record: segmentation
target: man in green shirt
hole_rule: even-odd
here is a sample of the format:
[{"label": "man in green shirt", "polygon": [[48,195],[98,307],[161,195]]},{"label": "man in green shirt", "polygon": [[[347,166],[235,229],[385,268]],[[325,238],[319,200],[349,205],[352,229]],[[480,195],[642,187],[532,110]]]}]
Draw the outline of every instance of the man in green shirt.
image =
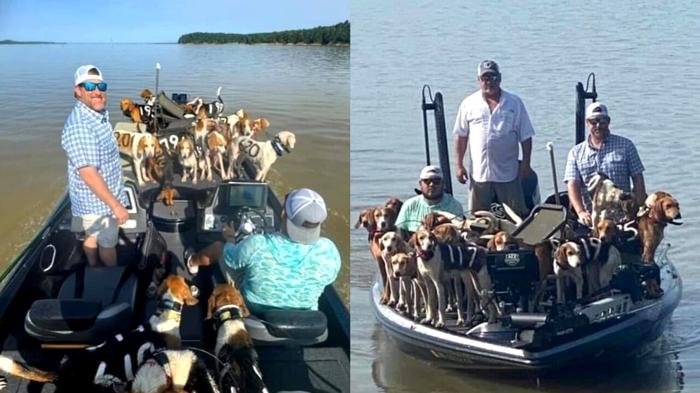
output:
[{"label": "man in green shirt", "polygon": [[443,174],[440,167],[433,165],[428,165],[420,171],[419,183],[421,194],[407,200],[403,205],[398,215],[396,223],[396,227],[404,231],[410,232],[414,232],[420,227],[423,217],[430,212],[441,211],[449,212],[458,216],[464,216],[463,207],[452,195],[445,193],[442,180]]}]

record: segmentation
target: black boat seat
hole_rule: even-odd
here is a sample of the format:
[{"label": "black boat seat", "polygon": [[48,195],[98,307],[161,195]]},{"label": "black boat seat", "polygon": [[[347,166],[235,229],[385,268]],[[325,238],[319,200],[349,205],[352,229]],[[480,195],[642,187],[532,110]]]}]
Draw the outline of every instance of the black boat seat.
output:
[{"label": "black boat seat", "polygon": [[25,331],[31,336],[43,342],[82,343],[97,343],[131,326],[133,309],[136,296],[137,279],[127,267],[118,266],[116,267],[86,267],[83,274],[79,271],[71,274],[62,285],[57,299],[45,299],[34,301],[25,318]]},{"label": "black boat seat", "polygon": [[327,318],[323,312],[314,310],[271,310],[260,313],[256,316],[252,315],[245,319],[246,328],[257,345],[307,346],[324,342],[328,337]]}]

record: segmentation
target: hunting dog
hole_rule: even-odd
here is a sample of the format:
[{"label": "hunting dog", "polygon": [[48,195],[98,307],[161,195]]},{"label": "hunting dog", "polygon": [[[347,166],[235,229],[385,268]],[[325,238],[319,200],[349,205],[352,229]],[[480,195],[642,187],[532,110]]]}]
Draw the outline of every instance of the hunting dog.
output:
[{"label": "hunting dog", "polygon": [[211,130],[207,136],[206,140],[208,160],[208,165],[212,168],[216,168],[219,170],[220,176],[223,180],[228,180],[228,172],[224,170],[224,155],[226,151],[226,141],[223,134],[216,130]]},{"label": "hunting dog", "polygon": [[227,284],[220,284],[215,287],[208,301],[207,319],[214,319],[217,330],[217,339],[214,353],[225,367],[218,370],[220,387],[225,392],[233,391],[238,392],[267,392],[257,360],[257,354],[254,348],[252,339],[245,327],[243,319],[249,316],[250,312],[246,306],[242,295],[234,286]]},{"label": "hunting dog", "polygon": [[144,88],[140,94],[140,97],[142,97],[144,101],[144,104],[151,107],[155,104],[156,98],[156,96],[149,90],[150,89]]},{"label": "hunting dog", "polygon": [[114,392],[124,388],[129,381],[133,380],[139,366],[159,348],[163,348],[165,343],[161,335],[142,325],[132,331],[124,334],[118,334],[97,345],[85,348],[69,354],[64,357],[57,371],[53,372],[38,369],[4,356],[0,356],[0,370],[19,378],[42,383],[51,383],[55,385],[58,392]]},{"label": "hunting dog", "polygon": [[409,251],[408,244],[394,231],[386,231],[380,238],[378,242],[381,254],[381,258],[384,263],[384,267],[387,277],[384,283],[384,288],[383,295],[387,293],[389,298],[387,305],[391,307],[396,306],[400,301],[399,286],[401,281],[394,277],[391,259],[396,253],[406,253]]},{"label": "hunting dog", "polygon": [[273,163],[280,157],[294,149],[296,142],[295,134],[289,131],[280,131],[274,139],[262,142],[256,141],[250,137],[237,137],[232,140],[228,147],[229,157],[228,178],[233,178],[235,175],[235,168],[241,168],[242,161],[246,159],[250,161],[257,170],[255,181],[265,181],[268,173]]},{"label": "hunting dog", "polygon": [[[489,321],[495,320],[495,313],[490,304],[483,303],[479,300],[482,289],[490,289],[492,285],[486,266],[486,254],[483,248],[474,246],[460,247],[441,247],[433,233],[420,227],[414,234],[415,253],[417,257],[417,266],[426,288],[426,317],[420,323],[433,323],[436,328],[444,327],[444,315],[447,301],[444,283],[453,279],[461,282],[467,292],[467,308],[466,321],[471,321],[474,316],[474,306],[479,305],[482,309],[488,307],[487,313]],[[465,325],[462,303],[463,295],[461,285],[455,285],[455,292],[457,300],[458,325]]]},{"label": "hunting dog", "polygon": [[190,287],[182,276],[176,275],[170,275],[159,286],[156,293],[159,299],[160,299],[154,314],[149,320],[149,325],[152,330],[162,334],[169,349],[179,349],[181,346],[180,325],[182,309],[185,305],[195,305],[199,302],[192,294]]},{"label": "hunting dog", "polygon": [[161,393],[193,391],[199,393],[220,393],[217,385],[203,360],[199,359],[192,350],[164,350],[157,352],[143,363],[138,370],[131,385],[130,393]]},{"label": "hunting dog", "polygon": [[[680,225],[676,220],[682,218],[678,201],[668,193],[654,193],[647,198],[647,202],[652,205],[647,212],[640,217],[638,221],[639,229],[639,234],[642,244],[642,262],[649,264],[654,263],[654,257],[656,250],[664,236],[665,227],[669,224]],[[663,293],[656,278],[648,281],[648,292],[651,297],[659,297]]]},{"label": "hunting dog", "polygon": [[400,284],[399,289],[400,293],[399,298],[399,302],[397,305],[397,310],[402,311],[405,309],[407,313],[412,315],[415,321],[419,320],[420,306],[420,302],[425,299],[423,283],[419,280],[416,256],[405,253],[398,253],[391,257],[392,270],[395,278],[399,279]]},{"label": "hunting dog", "polygon": [[603,216],[616,222],[623,221],[625,216],[625,209],[624,202],[633,198],[631,194],[624,191],[618,187],[604,174],[598,173],[591,178],[587,184],[587,190],[591,198],[592,204],[591,218],[592,222],[592,228],[596,228]]},{"label": "hunting dog", "polygon": [[[604,288],[608,286],[613,275],[617,267],[621,265],[622,261],[621,255],[619,251],[613,244],[619,237],[617,225],[612,220],[604,219],[597,225],[597,238],[600,240],[601,246],[599,254],[592,262],[599,265],[598,284],[598,288]],[[596,279],[594,277],[588,279]]]},{"label": "hunting dog", "polygon": [[571,241],[562,244],[557,248],[554,257],[553,269],[556,279],[557,303],[566,303],[566,279],[570,278],[574,281],[576,293],[576,300],[582,299],[584,281],[582,267],[583,260],[581,247],[575,242]]},{"label": "hunting dog", "polygon": [[119,130],[115,130],[114,135],[117,141],[120,153],[131,158],[133,164],[133,168],[139,185],[143,186],[146,181],[154,181],[150,174],[154,168],[148,166],[148,159],[162,154],[162,149],[156,137],[152,134],[144,133],[131,132]]},{"label": "hunting dog", "polygon": [[198,97],[195,106],[195,113],[199,119],[215,119],[219,117],[224,111],[224,104],[220,94],[222,89],[220,85],[217,90],[217,100],[210,103],[205,103],[202,99]]},{"label": "hunting dog", "polygon": [[178,160],[182,169],[182,174],[181,181],[186,182],[189,176],[191,176],[193,184],[197,184],[198,178],[198,172],[203,172],[204,166],[200,167],[200,163],[196,156],[196,149],[193,140],[188,137],[184,137],[179,140],[176,149],[178,156]]},{"label": "hunting dog", "polygon": [[147,105],[137,104],[132,100],[128,98],[122,98],[120,101],[120,108],[125,116],[129,117],[134,123],[151,124],[155,117],[155,114],[151,105]]}]

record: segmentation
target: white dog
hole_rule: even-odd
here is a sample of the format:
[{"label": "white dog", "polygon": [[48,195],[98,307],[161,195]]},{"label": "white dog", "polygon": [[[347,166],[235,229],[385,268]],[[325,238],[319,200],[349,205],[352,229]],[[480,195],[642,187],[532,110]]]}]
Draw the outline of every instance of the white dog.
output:
[{"label": "white dog", "polygon": [[161,153],[161,149],[158,140],[154,135],[147,133],[141,133],[118,130],[114,130],[114,134],[118,144],[120,153],[129,157],[132,159],[135,174],[139,185],[143,186],[146,181],[153,181],[148,173],[146,165],[148,158],[153,158]]},{"label": "white dog", "polygon": [[296,141],[294,133],[287,131],[280,131],[273,140],[265,141],[257,141],[248,136],[240,136],[233,139],[228,147],[229,157],[228,178],[233,178],[235,174],[235,169],[240,168],[244,159],[248,159],[257,169],[256,181],[264,181],[272,165],[279,157],[286,153],[290,153],[294,148]]},{"label": "white dog", "polygon": [[604,211],[606,217],[617,221],[624,218],[624,210],[620,202],[630,199],[631,195],[618,187],[605,175],[598,173],[589,180],[586,186],[592,201],[591,224],[592,228],[596,228],[601,219]]},{"label": "white dog", "polygon": [[569,241],[563,244],[556,250],[554,258],[553,267],[554,273],[556,277],[557,299],[557,303],[565,303],[566,299],[566,278],[569,277],[573,279],[576,287],[576,300],[581,299],[583,288],[582,255],[581,248],[577,243]]}]

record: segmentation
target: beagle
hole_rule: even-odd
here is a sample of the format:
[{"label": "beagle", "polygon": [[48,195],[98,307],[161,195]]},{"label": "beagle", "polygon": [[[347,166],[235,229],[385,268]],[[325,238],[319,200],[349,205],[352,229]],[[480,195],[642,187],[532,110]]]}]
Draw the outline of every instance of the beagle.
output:
[{"label": "beagle", "polygon": [[573,279],[576,289],[576,300],[581,299],[583,290],[583,277],[582,266],[583,260],[581,248],[577,243],[570,241],[560,245],[555,252],[553,266],[553,270],[556,277],[557,303],[566,303],[566,277]]},{"label": "beagle", "polygon": [[219,284],[214,289],[208,301],[207,314],[207,319],[214,319],[217,331],[217,339],[214,353],[225,367],[218,370],[220,387],[225,392],[233,391],[238,392],[267,392],[257,360],[258,356],[254,348],[252,339],[245,327],[243,320],[251,314],[245,304],[242,294],[234,286],[227,284]]},{"label": "beagle", "polygon": [[613,275],[617,267],[621,265],[622,261],[621,255],[619,251],[613,244],[619,238],[617,225],[611,220],[607,219],[602,219],[597,226],[597,237],[601,243],[600,255],[593,262],[599,264],[598,284],[599,288],[604,288],[608,286]]},{"label": "beagle", "polygon": [[492,236],[487,244],[487,249],[490,251],[495,251],[516,250],[520,247],[518,244],[512,236],[512,235],[505,231],[501,231]]},{"label": "beagle", "polygon": [[145,88],[144,88],[140,94],[140,97],[142,97],[145,105],[153,107],[155,105],[156,97],[149,89]]},{"label": "beagle", "polygon": [[156,293],[159,300],[155,313],[149,320],[149,325],[152,330],[163,334],[168,349],[179,349],[181,346],[181,338],[179,329],[180,325],[182,309],[185,305],[195,305],[199,302],[192,294],[190,287],[182,276],[174,275],[170,275],[159,286]]},{"label": "beagle", "polygon": [[195,113],[199,119],[216,119],[223,113],[224,109],[224,104],[220,94],[222,89],[220,85],[217,90],[217,100],[210,103],[205,104],[201,98],[198,99],[195,109]]},{"label": "beagle", "polygon": [[440,245],[433,233],[421,227],[414,234],[415,253],[417,257],[418,270],[424,282],[426,299],[426,317],[420,323],[431,323],[438,328],[444,326],[445,312],[447,300],[444,283],[452,280],[461,281],[467,292],[467,309],[466,320],[463,312],[462,301],[463,297],[461,285],[455,285],[455,293],[457,300],[457,325],[464,325],[466,321],[471,321],[474,316],[474,306],[479,305],[481,309],[488,308],[488,321],[495,321],[495,311],[491,304],[480,302],[482,290],[488,290],[493,286],[486,265],[486,253],[483,248],[475,246],[460,246]]},{"label": "beagle", "polygon": [[198,179],[199,163],[196,156],[196,151],[194,143],[189,137],[182,137],[176,147],[176,149],[178,156],[178,160],[182,169],[182,174],[181,181],[186,182],[189,176],[191,176],[193,184],[197,184]]},{"label": "beagle", "polygon": [[224,154],[226,151],[226,141],[223,134],[216,130],[214,130],[209,132],[206,138],[206,142],[208,159],[209,170],[211,173],[211,168],[217,168],[223,181],[228,179],[227,173],[224,169]]},{"label": "beagle", "polygon": [[605,175],[600,172],[591,178],[587,184],[587,190],[591,198],[592,204],[591,218],[592,222],[592,228],[596,228],[603,216],[617,222],[623,220],[625,215],[625,206],[623,206],[624,201],[632,199],[631,194],[624,191]]},{"label": "beagle", "polygon": [[154,135],[147,133],[130,132],[121,130],[115,130],[114,135],[117,141],[120,153],[131,158],[138,183],[142,187],[146,181],[154,181],[149,174],[152,168],[147,168],[147,158],[153,158],[162,154],[162,149],[157,139]]},{"label": "beagle", "polygon": [[295,134],[289,131],[280,131],[274,139],[262,142],[256,141],[250,137],[242,136],[237,137],[232,140],[228,147],[229,159],[228,178],[233,178],[235,174],[234,169],[240,168],[244,159],[250,161],[257,169],[256,181],[265,181],[268,173],[272,165],[278,158],[286,153],[290,153],[294,149],[296,142]]},{"label": "beagle", "polygon": [[384,269],[388,278],[384,282],[384,289],[382,297],[387,297],[388,299],[387,305],[391,307],[395,306],[399,307],[397,303],[400,303],[399,289],[400,281],[394,276],[391,259],[396,253],[406,253],[409,251],[407,243],[394,231],[386,231],[380,238],[378,242],[381,253],[381,259],[384,263]]},{"label": "beagle", "polygon": [[420,302],[425,299],[423,282],[418,277],[418,272],[417,261],[414,255],[401,252],[391,257],[392,270],[395,278],[399,279],[400,284],[399,289],[399,302],[396,307],[400,312],[405,308],[407,313],[411,314],[416,321],[419,320]]},{"label": "beagle", "polygon": [[192,350],[163,350],[155,353],[152,358],[145,361],[138,370],[131,385],[130,393],[155,393],[195,391],[199,393],[218,393],[219,390],[215,381],[203,360],[198,358]]},{"label": "beagle", "polygon": [[150,124],[154,120],[155,114],[152,105],[146,105],[136,104],[133,100],[124,97],[120,101],[120,108],[125,116],[130,118],[133,122],[137,123]]}]

